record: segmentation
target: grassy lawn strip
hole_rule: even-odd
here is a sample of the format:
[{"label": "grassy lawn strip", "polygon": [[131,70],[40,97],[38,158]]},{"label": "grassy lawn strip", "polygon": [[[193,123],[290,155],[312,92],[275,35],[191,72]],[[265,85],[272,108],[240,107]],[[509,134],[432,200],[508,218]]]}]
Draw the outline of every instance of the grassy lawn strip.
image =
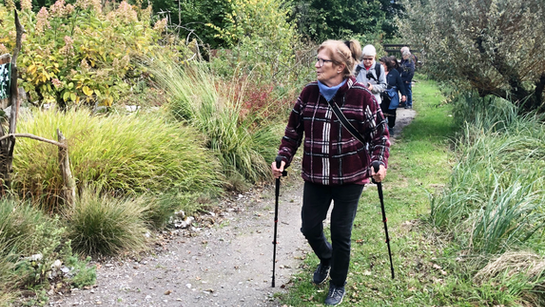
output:
[{"label": "grassy lawn strip", "polygon": [[[443,99],[435,83],[420,77],[414,87],[414,105],[417,115],[413,122],[403,130],[402,136],[392,145],[387,178],[383,184],[385,205],[396,277],[392,281],[377,189],[374,185],[368,186],[361,198],[352,236],[352,258],[343,306],[485,306],[493,302],[503,304],[512,300],[507,293],[499,291],[499,287],[486,285],[476,288],[465,272],[464,263],[457,262],[452,244],[442,240],[440,235],[427,222],[430,210],[430,197],[442,188],[448,180],[455,158],[450,149],[450,141],[454,132],[450,106],[442,104]],[[306,260],[301,274],[294,277],[290,292],[282,297],[283,303],[292,306],[318,306],[323,304],[328,288],[328,283],[318,286],[311,284],[312,273],[319,261],[312,253]]]}]

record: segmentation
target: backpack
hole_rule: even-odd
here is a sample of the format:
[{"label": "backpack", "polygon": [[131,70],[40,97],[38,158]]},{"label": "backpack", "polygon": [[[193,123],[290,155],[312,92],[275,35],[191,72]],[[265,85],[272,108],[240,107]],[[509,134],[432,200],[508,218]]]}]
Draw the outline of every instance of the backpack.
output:
[{"label": "backpack", "polygon": [[[378,79],[380,79],[380,75],[381,69],[379,68],[381,68],[379,63],[375,61],[375,70],[377,78],[377,80],[374,80],[378,82]],[[360,66],[358,65],[355,72],[355,76],[357,79],[357,77],[363,68],[363,66]]]}]

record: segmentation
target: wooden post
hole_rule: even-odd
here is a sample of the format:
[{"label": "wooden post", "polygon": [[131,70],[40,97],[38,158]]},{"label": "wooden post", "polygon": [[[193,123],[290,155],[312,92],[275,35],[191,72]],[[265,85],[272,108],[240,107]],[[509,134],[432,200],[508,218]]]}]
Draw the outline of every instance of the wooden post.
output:
[{"label": "wooden post", "polygon": [[63,180],[62,194],[66,204],[72,206],[74,203],[76,195],[75,188],[76,186],[75,181],[71,173],[70,166],[69,158],[68,149],[65,138],[58,128],[57,130],[58,142],[64,144],[66,147],[59,146],[59,160],[60,168]]}]

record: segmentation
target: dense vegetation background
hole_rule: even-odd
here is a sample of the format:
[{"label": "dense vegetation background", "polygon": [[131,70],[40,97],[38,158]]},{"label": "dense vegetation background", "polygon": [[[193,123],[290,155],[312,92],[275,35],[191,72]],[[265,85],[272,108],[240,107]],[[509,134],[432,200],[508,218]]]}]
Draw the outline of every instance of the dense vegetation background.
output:
[{"label": "dense vegetation background", "polygon": [[[19,85],[25,92],[17,131],[54,139],[58,128],[66,135],[78,194],[75,203],[69,206],[62,197],[63,182],[58,170],[57,147],[30,139],[16,140],[12,189],[4,193],[0,207],[0,302],[10,305],[24,288],[38,293],[29,304],[43,304],[47,299],[45,289],[94,284],[94,269],[86,267],[85,257],[143,251],[153,237],[145,234],[172,225],[172,214],[183,211],[187,217],[215,204],[216,199],[226,193],[270,182],[269,163],[273,161],[286,118],[301,87],[314,78],[313,69],[316,46],[326,39],[358,39],[363,44],[374,44],[382,55],[384,43],[403,42],[420,53],[422,85],[429,78],[435,80],[434,89],[420,95],[422,105],[414,107],[425,118],[415,122],[424,130],[408,130],[403,150],[426,156],[449,173],[426,179],[441,189],[417,188],[418,183],[396,187],[396,195],[411,194],[420,207],[418,216],[400,203],[398,209],[422,221],[415,235],[417,239],[434,237],[434,261],[453,276],[445,282],[424,281],[428,276],[406,282],[426,290],[415,305],[538,305],[542,303],[543,275],[543,149],[543,90],[545,86],[544,9],[540,1],[477,0],[452,1],[230,0],[140,1],[56,0],[4,0],[0,7],[0,54],[13,52],[15,45],[14,10],[26,30],[18,59]],[[297,305],[306,305],[304,286],[292,288],[292,295],[283,299]],[[404,301],[414,293],[398,292],[383,280],[392,301]],[[429,169],[399,162],[400,169],[433,177]],[[406,258],[423,257],[416,248],[403,251]],[[449,151],[454,158],[447,162],[441,153]],[[445,126],[447,114],[452,115],[453,125]],[[353,248],[371,253],[364,244]],[[430,154],[428,148],[437,148],[437,153]]]}]

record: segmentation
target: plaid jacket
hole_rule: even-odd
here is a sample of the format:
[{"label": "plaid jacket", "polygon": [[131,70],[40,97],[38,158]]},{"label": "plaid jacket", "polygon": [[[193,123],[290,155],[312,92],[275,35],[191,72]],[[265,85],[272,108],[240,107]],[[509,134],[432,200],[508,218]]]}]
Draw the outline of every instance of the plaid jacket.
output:
[{"label": "plaid jacket", "polygon": [[328,103],[319,92],[317,82],[309,83],[302,91],[291,113],[278,153],[289,166],[304,137],[304,153],[302,165],[302,177],[306,181],[324,185],[340,185],[349,183],[364,184],[369,183],[371,161],[378,161],[387,167],[387,160],[389,156],[389,134],[384,116],[372,93],[360,83],[356,82],[355,78],[351,77],[338,91],[333,99],[353,126],[365,137],[366,145],[362,143],[350,134],[336,117]]}]

